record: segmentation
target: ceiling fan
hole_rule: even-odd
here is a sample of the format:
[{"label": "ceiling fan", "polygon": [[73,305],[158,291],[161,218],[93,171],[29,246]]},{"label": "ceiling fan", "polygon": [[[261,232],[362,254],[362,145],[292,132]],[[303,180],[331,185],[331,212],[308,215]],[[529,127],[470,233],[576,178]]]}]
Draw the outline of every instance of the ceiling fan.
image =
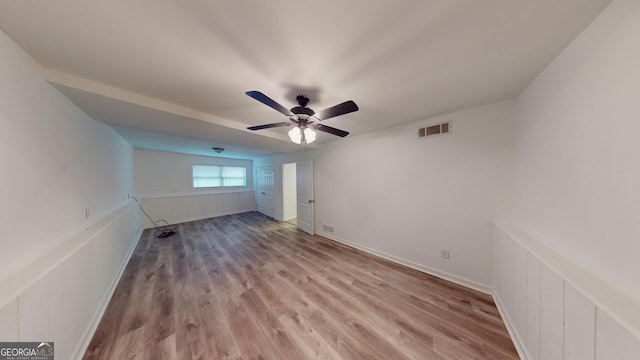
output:
[{"label": "ceiling fan", "polygon": [[290,121],[247,127],[250,130],[258,130],[276,127],[290,126],[294,125],[296,126],[287,133],[292,141],[297,144],[309,144],[316,140],[316,133],[313,129],[342,137],[348,136],[349,132],[317,123],[324,120],[356,111],[360,108],[354,102],[350,100],[321,111],[317,113],[306,106],[309,102],[309,98],[304,95],[298,95],[296,99],[299,105],[289,109],[286,108],[262,93],[258,91],[249,91],[244,94],[272,108],[288,117]]}]

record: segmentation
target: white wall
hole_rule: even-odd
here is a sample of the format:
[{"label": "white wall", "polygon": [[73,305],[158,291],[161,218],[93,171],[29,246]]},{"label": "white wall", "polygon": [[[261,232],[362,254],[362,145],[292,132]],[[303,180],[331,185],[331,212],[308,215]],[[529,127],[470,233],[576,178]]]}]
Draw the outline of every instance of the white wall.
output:
[{"label": "white wall", "polygon": [[[123,204],[133,189],[132,171],[133,167],[132,147],[105,124],[94,121],[43,79],[24,52],[4,34],[0,33],[0,139],[0,162],[2,166],[2,177],[0,217],[3,223],[2,250],[0,254],[0,275],[52,249]],[[85,208],[90,209],[90,219],[85,218]]]},{"label": "white wall", "polygon": [[561,253],[599,274],[640,299],[640,262],[637,257],[640,252],[640,140],[640,41],[640,2],[633,0],[614,0],[588,28],[554,60],[516,100],[516,148],[515,223],[525,230]]},{"label": "white wall", "polygon": [[640,2],[633,0],[614,0],[532,83],[516,100],[515,123],[516,152],[514,214],[511,221],[496,228],[494,270],[495,297],[516,342],[526,359],[639,359],[640,355],[640,271],[640,188],[640,142],[638,138],[640,131],[640,41]]},{"label": "white wall", "polygon": [[[151,198],[173,196],[184,196],[226,193],[253,190],[253,169],[252,160],[234,159],[210,156],[202,156],[141,149],[135,149],[134,154],[135,172],[135,194],[142,198]],[[193,189],[191,179],[192,165],[238,166],[247,168],[247,185],[243,188],[237,188]]]},{"label": "white wall", "polygon": [[[167,221],[171,224],[236,213],[251,211],[255,209],[253,190],[253,160],[247,160],[182,154],[141,149],[135,149],[134,153],[135,195],[140,200],[143,207],[154,221],[162,219]],[[207,189],[192,189],[192,165],[240,166],[247,169],[247,185],[243,187],[238,187]],[[154,225],[142,214],[143,227],[148,228]]]},{"label": "white wall", "polygon": [[[0,218],[3,232],[0,245],[0,341],[56,341],[56,358],[64,359],[81,353],[94,329],[134,245],[141,229],[137,210],[127,196],[133,191],[133,148],[109,127],[90,118],[42,78],[34,61],[0,31],[0,163],[2,167]],[[86,218],[86,208],[91,216]]]},{"label": "white wall", "polygon": [[[491,242],[492,222],[508,212],[510,196],[512,189],[511,176],[513,165],[513,102],[505,101],[367,134],[343,139],[324,145],[318,150],[290,155],[259,159],[260,163],[273,163],[277,169],[279,164],[299,160],[306,157],[314,158],[314,185],[316,232],[409,265],[484,291],[489,291],[491,269]],[[418,127],[449,120],[453,121],[452,134],[423,139],[416,138]],[[333,225],[334,234],[322,233],[322,224]],[[451,251],[450,260],[441,259],[440,252],[443,248]],[[282,219],[282,214],[276,205],[276,219]],[[280,183],[282,173],[276,173],[276,184]]]}]

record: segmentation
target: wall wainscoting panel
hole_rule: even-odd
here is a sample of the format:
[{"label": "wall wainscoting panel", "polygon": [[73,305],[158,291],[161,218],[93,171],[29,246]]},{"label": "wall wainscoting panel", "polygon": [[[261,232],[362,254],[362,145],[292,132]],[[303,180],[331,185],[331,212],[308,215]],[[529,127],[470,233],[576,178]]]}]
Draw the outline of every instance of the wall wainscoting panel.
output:
[{"label": "wall wainscoting panel", "polygon": [[132,201],[63,243],[53,250],[37,258],[13,272],[0,278],[0,341],[54,341],[56,359],[78,359],[82,357],[104,312],[142,232],[138,206]]},{"label": "wall wainscoting panel", "polygon": [[[213,194],[194,195],[165,197],[149,197],[142,199],[140,203],[143,208],[154,221],[165,220],[169,223],[173,224],[239,213],[253,211],[255,210],[254,191],[246,191],[244,192],[236,192]],[[151,221],[142,213],[142,224],[145,229],[154,227]]]},{"label": "wall wainscoting panel", "polygon": [[493,243],[493,274],[494,298],[522,359],[533,360],[559,359],[604,360],[640,359],[640,302],[623,291],[576,264],[510,224],[501,223],[495,225]]}]

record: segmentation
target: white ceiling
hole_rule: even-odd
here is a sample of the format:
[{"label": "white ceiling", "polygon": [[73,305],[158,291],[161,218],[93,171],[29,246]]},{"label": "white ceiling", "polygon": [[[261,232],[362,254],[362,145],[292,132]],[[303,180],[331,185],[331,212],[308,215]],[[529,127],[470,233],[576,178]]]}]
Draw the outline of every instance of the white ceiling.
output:
[{"label": "white ceiling", "polygon": [[[0,0],[0,27],[40,64],[45,78],[94,118],[109,123],[136,147],[201,154],[217,155],[209,148],[220,145],[228,150],[223,155],[246,157],[301,150],[287,140],[286,127],[252,132],[246,126],[285,121],[286,117],[243,94],[249,90],[259,90],[287,107],[294,107],[296,94],[303,93],[311,97],[310,107],[317,111],[347,100],[355,100],[361,111],[325,121],[330,126],[346,130],[354,135],[517,96],[548,63],[611,1],[607,0],[547,0],[525,1],[503,0],[347,0],[302,1],[122,0]],[[317,146],[341,138],[322,133]]]}]

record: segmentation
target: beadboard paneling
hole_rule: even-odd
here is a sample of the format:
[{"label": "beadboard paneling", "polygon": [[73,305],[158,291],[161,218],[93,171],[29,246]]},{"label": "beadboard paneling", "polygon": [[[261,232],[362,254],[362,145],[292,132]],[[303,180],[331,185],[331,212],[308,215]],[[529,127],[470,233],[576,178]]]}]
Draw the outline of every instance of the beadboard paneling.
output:
[{"label": "beadboard paneling", "polygon": [[69,359],[81,357],[99,322],[113,291],[141,233],[141,227],[138,208],[133,201],[78,234],[63,242],[60,246],[0,279],[0,341],[55,341],[55,359]]},{"label": "beadboard paneling", "polygon": [[493,275],[494,297],[508,327],[521,357],[534,360],[571,359],[589,360],[640,359],[640,329],[638,319],[640,304],[624,292],[604,281],[510,224],[499,224],[495,226],[493,248],[494,253]]},{"label": "beadboard paneling", "polygon": [[595,330],[596,307],[585,297],[570,284],[565,284],[565,304],[564,311],[565,329],[564,359],[571,360],[594,360],[595,356],[594,352],[595,346]]},{"label": "beadboard paneling", "polygon": [[563,354],[564,334],[563,329],[564,307],[563,309],[564,291],[563,289],[564,283],[562,278],[547,266],[543,265],[541,270],[541,315],[540,348],[540,358],[547,360],[563,360]]},{"label": "beadboard paneling", "polygon": [[598,308],[597,315],[597,337],[595,351],[596,349],[596,359],[634,360],[640,359],[640,341],[629,332],[624,329],[620,324],[611,317]]},{"label": "beadboard paneling", "polygon": [[[235,192],[214,194],[192,195],[169,197],[165,197],[145,198],[140,201],[142,207],[154,221],[165,220],[169,223],[173,224],[220,216],[252,211],[256,210],[255,209],[254,191],[247,191],[243,192]],[[142,213],[142,223],[144,228],[152,228],[154,224]]]}]

